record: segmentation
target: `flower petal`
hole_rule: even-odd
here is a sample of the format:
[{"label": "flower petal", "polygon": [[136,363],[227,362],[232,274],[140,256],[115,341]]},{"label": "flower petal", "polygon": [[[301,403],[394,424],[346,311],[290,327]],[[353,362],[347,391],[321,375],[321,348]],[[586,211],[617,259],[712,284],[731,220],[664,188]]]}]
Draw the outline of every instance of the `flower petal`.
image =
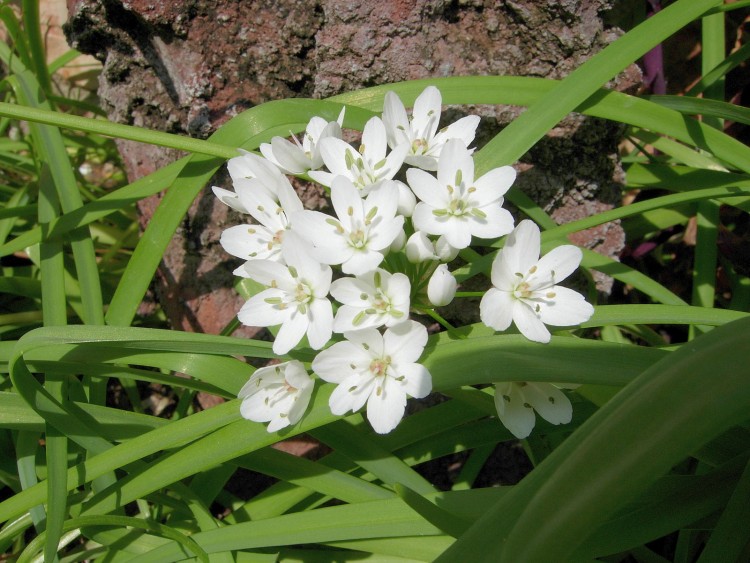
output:
[{"label": "flower petal", "polygon": [[527,220],[523,220],[518,224],[514,230],[508,237],[505,245],[502,251],[502,258],[505,262],[510,272],[525,275],[537,262],[539,258],[540,248],[540,232],[538,227],[533,221]]},{"label": "flower petal", "polygon": [[593,315],[594,309],[592,305],[585,301],[584,297],[577,292],[562,286],[555,286],[549,289],[554,295],[554,297],[539,303],[540,308],[539,315],[541,320],[546,324],[557,326],[572,326],[580,324],[587,321]]},{"label": "flower petal", "polygon": [[328,299],[323,298],[321,299],[315,299],[308,304],[309,309],[308,314],[309,324],[306,332],[310,346],[316,350],[321,349],[330,339],[332,334],[333,318],[332,305]]},{"label": "flower petal", "polygon": [[486,173],[474,182],[474,186],[477,190],[474,197],[483,202],[493,201],[499,197],[501,197],[509,190],[516,178],[516,171],[510,166],[505,166],[493,169]]},{"label": "flower petal", "polygon": [[480,302],[480,318],[483,323],[489,327],[497,331],[505,331],[510,325],[513,318],[513,303],[514,299],[511,293],[492,288],[485,293]]},{"label": "flower petal", "polygon": [[395,381],[385,378],[378,378],[374,383],[374,388],[371,392],[367,404],[367,417],[374,430],[380,434],[388,433],[396,427],[403,417],[406,404],[406,394]]},{"label": "flower petal", "polygon": [[533,409],[524,405],[525,401],[516,383],[496,385],[494,402],[500,419],[504,426],[515,436],[521,440],[529,436],[535,424],[535,417]]},{"label": "flower petal", "polygon": [[432,380],[431,375],[427,368],[421,364],[417,363],[398,364],[398,373],[397,377],[403,376],[402,387],[405,392],[410,396],[416,398],[422,398],[427,396],[432,390]]},{"label": "flower petal", "polygon": [[404,364],[413,363],[417,361],[421,355],[427,342],[427,331],[425,327],[416,321],[408,320],[390,328],[384,333],[383,338],[384,350],[387,355],[391,356],[393,364],[397,365]]},{"label": "flower petal", "polygon": [[361,346],[351,342],[344,341],[337,343],[317,354],[312,363],[312,369],[322,380],[332,383],[339,383],[356,371],[366,369],[372,358]]},{"label": "flower petal", "polygon": [[568,277],[579,265],[582,259],[582,252],[578,247],[571,245],[562,245],[553,249],[539,260],[537,264],[537,271],[528,279],[532,289],[539,286],[546,287],[556,284]]},{"label": "flower petal", "polygon": [[306,314],[302,314],[298,309],[293,311],[281,326],[274,341],[272,349],[276,355],[284,355],[297,345],[305,335],[309,325],[309,320]]},{"label": "flower petal", "polygon": [[474,180],[474,162],[470,152],[462,141],[458,139],[450,139],[445,144],[440,154],[440,158],[438,164],[437,179],[441,186],[455,186],[458,171],[461,170],[461,180],[471,186]]},{"label": "flower petal", "polygon": [[534,312],[529,304],[516,299],[513,305],[513,320],[519,330],[524,336],[530,340],[542,343],[548,343],[551,337],[550,333],[543,323]]},{"label": "flower petal", "polygon": [[558,389],[552,385],[547,383],[527,383],[522,390],[526,400],[536,411],[542,418],[555,425],[569,423],[572,418],[572,406],[567,396]]},{"label": "flower petal", "polygon": [[264,327],[280,325],[286,321],[290,314],[289,310],[279,305],[269,303],[266,299],[277,300],[281,300],[285,295],[284,291],[274,288],[270,288],[251,297],[242,307],[238,313],[238,319],[246,326]]},{"label": "flower petal", "polygon": [[369,371],[365,373],[361,372],[349,375],[334,390],[329,398],[329,406],[333,414],[338,415],[342,415],[349,411],[356,412],[365,404],[372,393],[375,382]]}]

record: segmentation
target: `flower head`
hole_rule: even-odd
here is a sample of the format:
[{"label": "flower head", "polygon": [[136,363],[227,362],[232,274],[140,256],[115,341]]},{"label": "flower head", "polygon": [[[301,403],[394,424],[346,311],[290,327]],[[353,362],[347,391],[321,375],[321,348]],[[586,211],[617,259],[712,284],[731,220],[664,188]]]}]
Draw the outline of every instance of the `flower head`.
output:
[{"label": "flower head", "polygon": [[408,320],[411,287],[407,276],[402,273],[390,274],[381,268],[355,278],[340,278],[331,284],[331,295],[343,305],[337,311],[333,327],[335,332],[344,332],[384,326],[391,327]]},{"label": "flower head", "polygon": [[345,108],[341,110],[337,120],[329,122],[320,117],[313,117],[308,124],[301,142],[292,134],[293,143],[281,137],[273,137],[271,143],[262,143],[259,148],[262,154],[270,161],[280,168],[283,172],[291,174],[301,174],[309,170],[316,170],[324,164],[320,151],[320,140],[329,137],[341,139],[342,135],[341,129],[345,112]]},{"label": "flower head", "polygon": [[556,284],[570,275],[579,266],[582,256],[580,249],[571,245],[558,246],[540,259],[540,230],[531,220],[523,220],[508,237],[504,248],[499,251],[492,264],[491,279],[494,287],[488,290],[480,302],[480,316],[483,323],[498,331],[506,330],[513,321],[522,334],[530,340],[545,343],[550,341],[550,333],[544,324],[556,326],[571,326],[587,321],[595,310],[579,293]]},{"label": "flower head", "polygon": [[332,306],[327,297],[333,274],[329,266],[320,264],[309,256],[311,250],[297,234],[289,230],[281,252],[284,264],[269,260],[251,260],[243,265],[244,275],[268,287],[249,299],[241,309],[237,317],[244,325],[261,327],[281,325],[273,345],[274,353],[280,355],[287,354],[306,334],[311,348],[320,349],[327,343],[332,334],[333,319]]},{"label": "flower head", "polygon": [[453,248],[462,249],[469,246],[472,236],[484,238],[495,238],[509,233],[513,227],[513,219],[509,212],[502,208],[503,196],[515,180],[515,171],[510,165],[494,169],[475,180],[474,175],[474,163],[469,151],[460,140],[448,140],[443,148],[437,172],[437,178],[422,170],[414,168],[407,170],[408,183],[420,201],[416,206],[412,219],[415,228],[434,235],[442,235]]},{"label": "flower head", "polygon": [[349,179],[362,194],[366,195],[384,180],[390,180],[397,174],[401,167],[408,149],[406,145],[396,147],[386,156],[388,146],[386,136],[385,127],[379,117],[373,117],[365,125],[359,150],[355,149],[343,140],[331,137],[321,140],[320,145],[321,155],[329,172],[319,171],[313,171],[309,174],[311,178],[325,186],[330,187],[335,176],[343,176]]},{"label": "flower head", "polygon": [[359,275],[375,269],[382,261],[386,250],[401,232],[404,220],[402,216],[396,215],[398,200],[398,189],[395,182],[387,181],[363,200],[360,193],[350,180],[342,176],[337,176],[333,181],[331,192],[332,203],[338,218],[314,211],[305,211],[293,217],[294,229],[314,245],[316,258],[326,264],[342,264],[342,271],[348,274]]},{"label": "flower head", "polygon": [[[229,228],[222,232],[220,241],[224,249],[230,254],[247,260],[262,259],[282,261],[281,249],[286,231],[290,228],[289,215],[303,211],[303,204],[286,178],[282,175],[275,187],[277,198],[272,197],[267,190],[261,188],[256,179],[247,180],[248,187],[238,192],[238,198],[245,212],[253,217],[259,223],[255,225],[237,225]],[[244,270],[240,267],[234,274],[244,276]]]},{"label": "flower head", "polygon": [[367,406],[367,417],[375,431],[382,434],[389,432],[397,426],[404,414],[407,396],[421,398],[427,395],[432,387],[431,375],[427,369],[417,362],[427,341],[427,331],[422,325],[412,320],[386,330],[382,336],[376,329],[367,329],[344,334],[348,341],[337,343],[317,355],[312,365],[314,371],[324,380],[338,385],[330,396],[329,405],[333,414],[341,415],[349,411],[357,412],[366,402]]},{"label": "flower head", "polygon": [[498,415],[504,426],[515,436],[520,439],[529,436],[535,424],[534,410],[543,418],[552,424],[558,425],[570,422],[572,415],[572,406],[567,396],[557,387],[548,383],[516,382],[495,383],[495,396],[494,400]]},{"label": "flower head", "polygon": [[267,428],[268,432],[274,432],[299,421],[307,408],[310,399],[314,384],[301,362],[295,360],[276,365],[258,368],[237,395],[242,401],[240,409],[242,417],[257,422],[270,422]]},{"label": "flower head", "polygon": [[389,145],[393,148],[406,143],[409,149],[404,162],[425,170],[437,170],[439,157],[446,142],[451,139],[460,139],[466,147],[473,141],[476,129],[480,121],[479,116],[466,116],[438,132],[442,100],[440,92],[435,86],[428,86],[415,100],[411,121],[408,117],[404,106],[399,97],[393,92],[388,92],[385,97],[383,120],[386,128]]}]

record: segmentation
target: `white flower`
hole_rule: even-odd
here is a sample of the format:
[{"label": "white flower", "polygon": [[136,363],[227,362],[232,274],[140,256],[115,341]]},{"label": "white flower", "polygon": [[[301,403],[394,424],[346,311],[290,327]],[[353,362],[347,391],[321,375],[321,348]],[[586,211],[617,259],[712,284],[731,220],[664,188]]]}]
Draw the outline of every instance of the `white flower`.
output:
[{"label": "white flower", "polygon": [[340,278],[331,284],[331,295],[343,305],[337,311],[333,326],[334,331],[339,333],[383,326],[391,327],[408,320],[411,287],[407,276],[402,273],[390,274],[381,268],[355,278]]},{"label": "white flower", "polygon": [[474,139],[476,129],[480,121],[479,116],[469,116],[462,118],[438,132],[437,130],[441,112],[442,97],[439,90],[433,86],[429,86],[416,98],[412,114],[412,120],[408,119],[404,104],[394,92],[388,92],[385,97],[383,120],[387,131],[388,143],[392,148],[407,143],[409,150],[404,162],[425,170],[437,170],[439,157],[446,142],[450,139],[460,139],[467,148]]},{"label": "white flower", "polygon": [[[212,185],[213,192],[221,202],[244,214],[252,214],[251,209],[253,201],[253,195],[260,191],[272,199],[278,201],[279,191],[291,186],[287,178],[282,174],[278,168],[266,159],[255,154],[240,149],[240,156],[228,160],[228,169],[235,190],[234,192]],[[252,201],[247,201],[249,196]]]},{"label": "white flower", "polygon": [[407,259],[413,263],[421,263],[429,260],[447,262],[452,261],[458,254],[458,249],[451,247],[443,235],[435,241],[431,241],[425,232],[417,231],[409,237],[406,243],[406,251]]},{"label": "white flower", "polygon": [[495,383],[495,392],[494,401],[500,420],[507,429],[519,439],[529,436],[535,424],[534,409],[543,418],[552,424],[558,425],[570,422],[572,417],[572,407],[568,397],[552,384],[546,383],[516,382]]},{"label": "white flower", "polygon": [[484,238],[495,238],[509,233],[513,227],[513,219],[509,212],[502,208],[503,196],[515,180],[515,171],[510,165],[494,169],[474,180],[474,163],[470,153],[460,140],[450,140],[445,143],[438,166],[437,178],[422,170],[414,168],[407,170],[408,183],[420,201],[415,208],[412,220],[415,228],[436,235],[443,235],[452,247],[462,249],[469,246],[472,236]]},{"label": "white flower", "polygon": [[263,327],[281,325],[273,345],[273,352],[278,355],[287,354],[306,334],[311,348],[320,349],[327,343],[332,334],[333,319],[332,306],[327,297],[332,277],[331,267],[319,263],[310,257],[310,249],[296,233],[288,231],[281,252],[286,265],[270,260],[250,260],[242,266],[246,276],[268,287],[248,300],[237,315],[244,325]]},{"label": "white flower", "polygon": [[558,246],[540,259],[540,230],[531,220],[523,220],[508,237],[503,249],[499,251],[492,264],[491,280],[494,287],[488,290],[480,302],[480,316],[483,323],[498,331],[506,330],[513,321],[522,334],[530,340],[545,343],[550,341],[550,334],[545,324],[557,326],[571,326],[587,321],[595,310],[579,293],[556,284],[570,275],[579,266],[582,256],[580,249],[571,245]]},{"label": "white flower", "polygon": [[296,214],[293,219],[294,230],[311,242],[315,249],[314,255],[319,261],[329,264],[341,264],[343,273],[358,275],[374,270],[383,260],[385,252],[402,230],[404,218],[396,215],[398,199],[398,190],[394,182],[387,181],[374,191],[364,201],[350,180],[342,176],[337,176],[333,181],[331,189],[331,200],[338,219],[316,211],[306,211]]},{"label": "white flower", "polygon": [[335,176],[341,175],[347,178],[365,195],[382,181],[391,179],[399,172],[409,146],[404,145],[396,147],[386,157],[387,143],[385,128],[379,117],[373,117],[365,125],[359,150],[355,149],[343,140],[331,137],[320,140],[321,155],[329,172],[319,171],[311,171],[308,176],[325,186],[330,187]]},{"label": "white flower", "polygon": [[281,174],[278,168],[271,162],[263,157],[239,148],[240,155],[229,160],[227,165],[230,176],[233,182],[244,179],[257,178],[261,184],[271,189]]},{"label": "white flower", "polygon": [[[238,199],[243,207],[259,224],[255,225],[238,225],[227,229],[222,232],[220,241],[223,247],[228,253],[245,260],[264,259],[282,261],[281,249],[286,231],[290,228],[289,215],[303,211],[303,205],[287,178],[282,176],[283,181],[279,181],[275,187],[278,197],[278,201],[270,196],[267,191],[258,187],[251,189],[257,180],[247,180],[251,188],[240,190]],[[233,273],[240,276],[246,276],[244,269],[240,267]]]},{"label": "white flower", "polygon": [[299,421],[307,408],[314,385],[313,381],[308,375],[301,362],[295,360],[276,365],[258,368],[237,395],[242,401],[240,408],[241,415],[246,419],[257,422],[270,422],[267,428],[268,432],[274,432]]},{"label": "white flower", "polygon": [[407,396],[422,398],[430,392],[432,387],[431,375],[425,367],[417,362],[427,341],[427,330],[417,322],[410,321],[390,328],[382,335],[375,329],[367,329],[344,334],[348,341],[337,343],[320,353],[312,362],[313,370],[324,380],[339,385],[330,396],[329,405],[333,414],[340,415],[350,411],[356,412],[367,402],[367,417],[375,431],[382,434],[389,432],[397,426],[404,414]]},{"label": "white flower", "polygon": [[427,290],[427,295],[430,302],[434,306],[439,307],[447,305],[452,301],[455,296],[457,286],[457,282],[455,278],[449,271],[446,264],[440,264],[435,270],[429,280]]},{"label": "white flower", "polygon": [[301,174],[311,169],[316,170],[324,164],[320,152],[319,140],[329,137],[341,139],[342,135],[341,129],[346,108],[342,108],[337,121],[328,122],[324,119],[316,116],[311,119],[307,126],[301,142],[292,134],[293,143],[281,137],[273,137],[270,143],[262,143],[259,148],[262,154],[270,161],[280,168],[283,172],[296,175]]}]

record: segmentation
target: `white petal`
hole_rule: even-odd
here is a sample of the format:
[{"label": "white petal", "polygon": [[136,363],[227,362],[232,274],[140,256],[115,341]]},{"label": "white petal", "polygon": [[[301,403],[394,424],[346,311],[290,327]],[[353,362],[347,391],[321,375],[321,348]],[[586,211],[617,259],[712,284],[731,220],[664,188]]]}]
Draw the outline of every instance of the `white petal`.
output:
[{"label": "white petal", "polygon": [[471,223],[467,220],[452,216],[448,216],[444,218],[437,218],[437,223],[443,231],[434,233],[435,234],[442,234],[450,245],[458,249],[463,249],[467,247],[471,244],[472,231],[470,227]]},{"label": "white petal", "polygon": [[[412,219],[413,226],[418,230],[423,231],[427,234],[444,235],[446,230],[446,218],[436,216],[433,212],[435,208],[426,203],[421,202],[416,205]],[[449,240],[446,238],[451,245]]]},{"label": "white petal", "polygon": [[279,201],[284,211],[288,215],[297,212],[303,211],[304,207],[298,195],[286,177],[283,177],[282,181],[278,185],[278,194]]},{"label": "white petal", "polygon": [[422,365],[417,363],[398,364],[397,376],[403,376],[402,389],[410,396],[416,398],[422,398],[428,395],[432,389],[432,381],[430,372]]},{"label": "white petal", "polygon": [[367,417],[374,430],[378,433],[383,434],[387,433],[394,429],[403,417],[406,404],[406,395],[402,389],[394,382],[388,378],[376,378],[374,384],[374,388],[371,392],[367,404]]},{"label": "white petal", "polygon": [[311,163],[310,159],[306,157],[303,151],[295,144],[281,137],[274,137],[271,142],[272,153],[280,167],[284,172],[292,174],[300,174],[306,171],[310,168]]},{"label": "white petal", "polygon": [[555,286],[550,288],[549,292],[554,294],[553,298],[546,299],[540,303],[540,309],[539,314],[542,321],[546,324],[557,326],[571,326],[580,324],[587,321],[593,315],[594,309],[592,305],[585,301],[584,297],[576,291],[560,286]]},{"label": "white petal", "polygon": [[[232,255],[246,260],[254,258],[261,259],[267,259],[273,249],[268,249],[268,243],[273,237],[275,233],[260,225],[236,225],[223,231],[220,238],[220,243],[226,252]],[[277,253],[279,249],[275,249]]]},{"label": "white petal", "polygon": [[580,264],[582,257],[582,252],[578,247],[571,245],[564,245],[555,248],[540,259],[537,264],[537,272],[529,280],[532,290],[537,284],[537,280],[543,284],[548,285],[553,285],[567,278]]},{"label": "white petal", "polygon": [[272,349],[276,355],[284,355],[297,345],[301,340],[307,331],[309,324],[308,317],[297,310],[293,310],[289,316],[281,326],[274,341]]},{"label": "white petal", "polygon": [[[365,306],[369,301],[370,294],[374,292],[374,286],[359,278],[341,278],[336,280],[331,284],[330,293],[337,301],[344,304],[357,306],[360,305]],[[364,293],[365,297],[363,300],[361,297]]]},{"label": "white petal", "polygon": [[[344,341],[335,344],[329,348],[317,354],[312,363],[312,370],[322,379],[331,383],[339,383],[352,374],[357,370],[366,369],[371,360],[371,356],[359,345],[351,342]],[[354,368],[350,367],[354,364]]]},{"label": "white petal", "polygon": [[[378,179],[392,179],[400,170],[402,166],[409,149],[409,145],[405,143],[397,146],[387,155],[385,165],[378,170]],[[377,161],[373,161],[373,166],[379,162]]]},{"label": "white petal", "polygon": [[491,280],[493,285],[497,288],[506,291],[511,292],[515,289],[517,282],[521,279],[515,274],[521,272],[513,271],[505,258],[505,249],[501,249],[497,254],[493,260],[491,271]]},{"label": "white petal", "polygon": [[552,385],[547,383],[527,383],[522,390],[527,402],[534,408],[539,415],[550,423],[556,425],[569,423],[572,418],[572,406],[567,396],[558,389]]},{"label": "white petal", "polygon": [[308,174],[312,180],[326,187],[330,187],[335,175],[329,172],[317,170],[312,170],[308,172]]},{"label": "white petal", "polygon": [[486,202],[492,201],[502,196],[509,190],[516,178],[516,171],[510,166],[505,166],[492,169],[474,182],[474,186],[477,190],[474,195],[479,201]]},{"label": "white petal", "polygon": [[353,251],[349,259],[342,263],[342,270],[345,274],[356,275],[361,275],[378,268],[384,257],[382,253],[371,250],[362,249]]},{"label": "white petal", "polygon": [[428,171],[436,171],[438,166],[438,158],[427,155],[407,155],[404,162],[416,168]]},{"label": "white petal", "polygon": [[333,414],[338,415],[342,415],[349,411],[355,412],[363,406],[370,396],[375,383],[373,378],[369,371],[366,373],[357,373],[350,375],[343,380],[332,393],[329,399],[329,406]]},{"label": "white petal", "polygon": [[533,221],[527,220],[523,220],[518,224],[514,230],[508,237],[505,245],[503,249],[503,259],[506,263],[509,270],[514,273],[520,273],[525,275],[529,270],[538,261],[540,249],[540,232],[538,227]]},{"label": "white petal", "polygon": [[347,305],[343,305],[337,310],[333,325],[334,332],[339,333],[354,331],[382,326],[385,320],[383,315],[375,314],[363,314],[366,308]]},{"label": "white petal", "polygon": [[536,342],[545,343],[549,343],[551,335],[544,324],[537,316],[529,305],[519,300],[515,300],[513,304],[513,320],[520,332],[528,339]]},{"label": "white petal", "polygon": [[428,335],[425,327],[416,321],[410,320],[401,323],[387,330],[383,336],[383,340],[385,353],[391,357],[394,363],[398,365],[412,363],[416,362],[420,357],[427,342]]},{"label": "white petal", "polygon": [[327,299],[315,299],[308,304],[309,310],[308,316],[309,320],[307,331],[308,342],[313,349],[321,349],[330,339],[332,334],[333,320],[332,304]]},{"label": "white petal", "polygon": [[422,170],[409,168],[406,173],[408,183],[412,190],[420,201],[424,202],[433,208],[440,209],[444,209],[448,207],[449,203],[449,195],[447,189],[437,181],[434,176]]},{"label": "white petal", "polygon": [[267,393],[263,392],[259,392],[243,400],[240,406],[240,413],[243,418],[256,422],[267,422],[273,418],[274,414],[273,408],[265,401]]},{"label": "white petal", "polygon": [[461,179],[469,185],[473,184],[474,176],[474,163],[470,152],[461,140],[455,139],[451,139],[446,142],[441,152],[438,165],[437,178],[438,182],[443,186],[455,186],[457,173],[460,169],[461,173]]},{"label": "white petal", "polygon": [[379,216],[374,219],[371,224],[368,233],[367,247],[372,250],[380,251],[389,248],[393,242],[403,231],[404,217],[400,215],[389,219],[382,218]]},{"label": "white petal", "polygon": [[385,94],[383,113],[382,117],[386,130],[389,144],[392,148],[404,142],[411,142],[408,133],[410,126],[405,108],[399,97],[394,92],[390,91]]},{"label": "white petal", "polygon": [[242,213],[249,213],[245,207],[241,202],[238,196],[235,192],[230,191],[216,186],[212,186],[213,192],[221,202]]},{"label": "white petal", "polygon": [[506,428],[515,436],[520,439],[525,438],[529,436],[535,424],[535,416],[532,408],[524,406],[525,401],[516,384],[512,383],[509,385],[497,385],[496,389],[494,402],[500,419]]},{"label": "white petal", "polygon": [[372,117],[365,125],[362,136],[362,145],[364,148],[364,154],[366,158],[374,164],[380,161],[386,156],[387,142],[386,130],[382,120],[378,117]]},{"label": "white petal", "polygon": [[433,86],[429,86],[416,98],[413,110],[411,127],[415,135],[422,139],[431,140],[435,135],[438,126],[441,113],[442,98],[439,90]]},{"label": "white petal", "polygon": [[248,277],[261,284],[267,286],[276,286],[284,289],[288,288],[290,289],[294,287],[294,282],[286,266],[275,261],[267,260],[253,260],[242,265]]},{"label": "white petal", "polygon": [[289,424],[296,424],[301,419],[308,407],[313,388],[312,380],[309,385],[298,392],[292,405],[288,412],[288,418]]},{"label": "white petal", "polygon": [[454,138],[459,139],[468,147],[474,139],[476,130],[480,122],[480,117],[476,115],[472,115],[464,117],[449,125],[445,130],[443,134],[446,139],[450,139]]},{"label": "white petal", "polygon": [[238,319],[246,326],[264,327],[280,325],[286,321],[290,314],[289,310],[282,308],[278,305],[268,303],[265,299],[280,299],[284,296],[283,292],[275,288],[271,288],[263,291],[252,297],[243,305],[238,314]]},{"label": "white petal", "polygon": [[[346,155],[348,151],[355,160],[359,156],[358,152],[348,144],[342,140],[334,137],[329,137],[321,140],[319,144],[321,155],[332,176],[343,175],[350,178],[350,173],[349,169],[346,165]],[[317,176],[309,175],[317,180]]]},{"label": "white petal", "polygon": [[283,375],[286,382],[299,391],[311,389],[315,384],[302,363],[296,360],[293,360],[280,365],[284,366]]},{"label": "white petal", "polygon": [[341,222],[345,230],[349,232],[353,231],[358,225],[364,223],[363,202],[358,190],[348,178],[341,176],[337,176],[333,181],[331,188],[331,201],[337,216]]},{"label": "white petal", "polygon": [[384,357],[384,337],[375,329],[365,329],[344,333],[344,337],[349,341],[358,345],[368,354],[371,359]]},{"label": "white petal", "polygon": [[487,239],[496,238],[508,234],[513,230],[514,220],[509,211],[496,204],[480,208],[485,217],[480,217],[472,216],[471,221],[471,231],[474,236]]},{"label": "white petal", "polygon": [[482,322],[489,327],[497,331],[504,331],[510,326],[512,319],[513,303],[514,299],[510,293],[493,288],[491,288],[484,295],[480,303],[480,317]]}]

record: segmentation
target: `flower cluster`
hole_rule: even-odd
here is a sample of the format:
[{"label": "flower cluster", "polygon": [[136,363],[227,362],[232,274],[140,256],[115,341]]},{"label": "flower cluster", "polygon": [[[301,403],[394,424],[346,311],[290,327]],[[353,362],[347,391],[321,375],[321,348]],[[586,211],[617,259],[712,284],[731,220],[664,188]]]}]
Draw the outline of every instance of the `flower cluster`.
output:
[{"label": "flower cluster", "polygon": [[[319,351],[311,367],[320,379],[338,385],[329,398],[331,411],[340,415],[366,406],[368,419],[376,432],[387,433],[397,426],[404,414],[407,397],[424,398],[433,388],[429,371],[418,362],[428,339],[425,326],[410,318],[411,311],[429,312],[454,300],[458,283],[447,266],[474,238],[495,239],[509,235],[492,266],[492,288],[483,297],[480,308],[482,322],[497,330],[506,330],[513,321],[521,333],[533,341],[548,342],[551,336],[545,325],[568,326],[587,320],[594,309],[578,294],[556,284],[580,265],[581,253],[575,246],[560,246],[539,260],[539,230],[531,221],[523,221],[514,229],[514,217],[503,207],[504,196],[515,180],[515,170],[507,165],[476,175],[471,147],[480,118],[468,116],[439,130],[442,98],[437,88],[429,86],[416,100],[411,117],[396,94],[386,94],[383,114],[366,122],[359,145],[347,143],[342,136],[344,112],[332,123],[314,116],[300,141],[276,137],[259,148],[263,156],[243,151],[227,165],[235,191],[212,188],[220,201],[249,217],[248,223],[231,227],[221,235],[223,249],[245,262],[233,272],[264,286],[238,312],[241,323],[258,327],[278,327],[272,349],[280,357],[302,344]],[[313,383],[301,362],[293,361],[257,370],[241,392],[243,417],[269,423],[268,431],[276,431],[299,421],[310,399]],[[332,214],[305,209],[285,174],[305,175],[329,190]],[[525,417],[516,426],[529,429],[528,413],[515,407],[520,392],[498,390],[500,418],[507,426],[518,411]]]}]

